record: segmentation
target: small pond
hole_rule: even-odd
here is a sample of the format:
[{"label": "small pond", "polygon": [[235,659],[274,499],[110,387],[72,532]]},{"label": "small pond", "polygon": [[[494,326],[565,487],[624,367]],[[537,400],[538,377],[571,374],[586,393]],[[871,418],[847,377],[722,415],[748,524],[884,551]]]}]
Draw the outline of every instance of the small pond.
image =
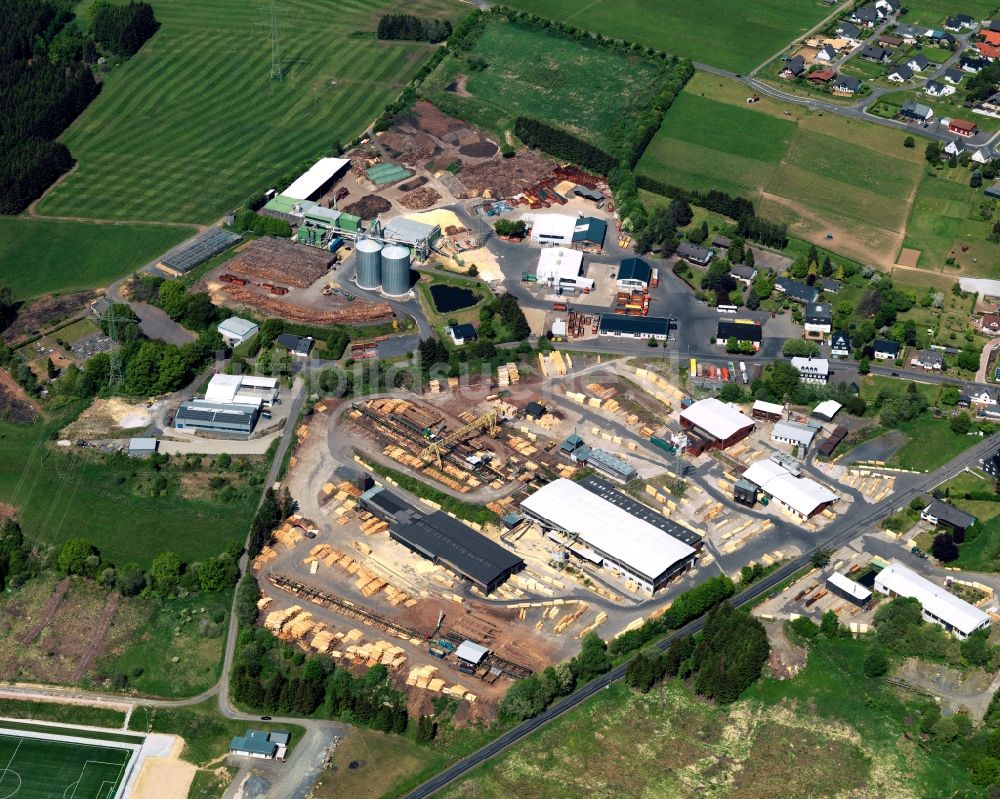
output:
[{"label": "small pond", "polygon": [[438,283],[430,286],[430,291],[435,307],[439,313],[446,314],[473,306],[479,301],[479,296],[473,290],[452,285]]}]

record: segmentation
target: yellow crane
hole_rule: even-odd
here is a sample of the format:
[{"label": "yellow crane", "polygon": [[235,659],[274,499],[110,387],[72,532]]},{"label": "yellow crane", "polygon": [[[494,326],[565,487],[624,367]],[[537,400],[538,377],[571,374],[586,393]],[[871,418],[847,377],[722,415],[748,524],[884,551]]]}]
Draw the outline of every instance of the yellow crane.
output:
[{"label": "yellow crane", "polygon": [[501,414],[500,409],[493,409],[467,425],[454,431],[443,438],[431,442],[420,454],[421,459],[429,462],[436,461],[438,468],[443,468],[443,462],[442,453],[447,451],[454,444],[465,438],[470,434],[484,428],[491,437],[495,437],[499,430],[499,421]]}]

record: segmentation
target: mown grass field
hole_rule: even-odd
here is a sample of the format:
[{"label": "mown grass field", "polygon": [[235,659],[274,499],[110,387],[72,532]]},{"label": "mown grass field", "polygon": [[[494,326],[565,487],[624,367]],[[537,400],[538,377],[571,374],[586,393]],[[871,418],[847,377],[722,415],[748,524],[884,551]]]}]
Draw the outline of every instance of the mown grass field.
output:
[{"label": "mown grass field", "polygon": [[831,8],[816,0],[772,0],[734,5],[724,0],[622,0],[614,3],[581,3],[570,0],[511,0],[507,5],[587,30],[634,42],[735,72],[747,72],[769,58],[831,13]]},{"label": "mown grass field", "polygon": [[962,788],[967,777],[961,764],[946,763],[901,736],[907,706],[879,683],[861,675],[866,641],[820,642],[810,653],[808,665],[794,680],[764,679],[731,708],[721,709],[694,698],[689,690],[673,681],[644,695],[634,694],[617,684],[477,771],[442,794],[449,799],[503,799],[512,796],[552,799],[574,796],[620,797],[625,796],[676,797],[724,796],[728,799],[784,799],[788,797],[951,797]]},{"label": "mown grass field", "polygon": [[788,223],[791,234],[862,262],[891,266],[898,252],[911,203],[922,173],[922,153],[903,147],[904,133],[762,98],[758,103],[746,105],[746,89],[741,84],[698,72],[672,106],[661,128],[638,164],[638,172],[670,184],[698,190],[721,189],[757,199],[762,215]]},{"label": "mown grass field", "polygon": [[945,419],[933,419],[926,416],[901,424],[900,429],[909,436],[909,441],[891,457],[888,464],[911,470],[927,472],[933,471],[975,444],[981,442],[980,438],[967,435],[958,435],[951,431],[949,421]]},{"label": "mown grass field", "polygon": [[0,284],[11,287],[16,299],[23,300],[50,292],[69,291],[102,286],[140,267],[195,233],[195,228],[142,225],[98,225],[86,222],[34,219],[23,217],[0,217]]},{"label": "mown grass field", "polygon": [[[38,205],[41,214],[152,221],[211,222],[255,190],[264,190],[295,167],[324,154],[337,141],[347,141],[359,134],[402,89],[432,53],[430,44],[377,42],[373,36],[356,34],[374,31],[379,15],[394,8],[388,0],[344,0],[334,8],[318,0],[288,0],[280,4],[280,43],[285,80],[272,82],[269,8],[228,0],[209,3],[163,0],[155,6],[162,27],[137,55],[108,74],[101,94],[63,137],[80,166]],[[449,0],[419,0],[406,6],[409,13],[457,18],[467,9]]]},{"label": "mown grass field", "polygon": [[[912,0],[905,5],[909,12],[900,19],[904,22],[939,27],[947,17],[957,13],[965,13],[979,20],[988,19],[995,14],[997,6],[995,0],[962,0],[958,7],[952,0]],[[960,5],[961,11],[955,11]]]},{"label": "mown grass field", "polygon": [[[448,110],[499,133],[512,127],[516,116],[525,115],[566,127],[594,144],[608,146],[613,129],[625,115],[640,107],[644,96],[655,90],[660,67],[595,46],[560,38],[504,22],[492,21],[472,48],[472,55],[482,58],[488,65],[484,70],[470,72],[465,63],[454,58],[446,60],[425,85],[432,86],[432,98]],[[445,89],[462,74],[466,77],[467,97]]]}]

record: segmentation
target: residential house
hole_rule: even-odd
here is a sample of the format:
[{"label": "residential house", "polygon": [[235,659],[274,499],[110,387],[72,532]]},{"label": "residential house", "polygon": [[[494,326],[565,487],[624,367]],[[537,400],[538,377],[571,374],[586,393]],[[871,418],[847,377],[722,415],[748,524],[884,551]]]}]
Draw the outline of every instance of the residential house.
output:
[{"label": "residential house", "polygon": [[829,379],[829,360],[819,358],[793,357],[791,360],[791,364],[800,374],[802,382],[816,384],[826,384]]},{"label": "residential house", "polygon": [[923,36],[925,30],[914,25],[906,23],[902,23],[896,26],[895,34],[904,39],[904,41],[912,43],[914,41],[918,38]]},{"label": "residential house", "polygon": [[985,314],[979,321],[979,327],[984,333],[995,334],[1000,333],[1000,315],[994,314]]},{"label": "residential house", "polygon": [[856,25],[850,22],[842,21],[837,27],[836,32],[843,38],[859,41],[862,37],[861,29]]},{"label": "residential house", "polygon": [[944,357],[941,352],[932,350],[920,350],[910,359],[910,365],[927,370],[939,371],[944,368]]},{"label": "residential house", "polygon": [[831,62],[836,59],[837,54],[833,47],[826,43],[817,53],[814,60],[826,62]]},{"label": "residential house", "polygon": [[948,127],[949,131],[963,137],[972,137],[978,133],[978,126],[973,122],[956,118],[951,120]]},{"label": "residential house", "polygon": [[898,116],[909,121],[924,122],[932,118],[934,114],[933,110],[927,105],[910,100],[906,100],[899,112]]},{"label": "residential house", "polygon": [[836,294],[840,291],[841,285],[840,281],[838,281],[832,278],[821,278],[819,282],[823,291]]},{"label": "residential house", "polygon": [[818,290],[808,285],[794,280],[790,278],[782,277],[775,280],[775,289],[783,294],[790,299],[804,304],[814,302],[818,293]]},{"label": "residential house", "polygon": [[900,345],[892,341],[881,339],[876,339],[873,344],[874,359],[879,360],[894,360],[898,357],[900,349]]},{"label": "residential house", "polygon": [[734,279],[749,286],[757,276],[758,272],[757,268],[738,263],[730,268],[730,273]]},{"label": "residential house", "polygon": [[996,116],[1000,115],[1000,92],[996,92],[981,102],[975,109],[977,113]]},{"label": "residential house", "polygon": [[995,478],[1000,478],[1000,450],[988,458],[980,459],[983,471]]},{"label": "residential house", "polygon": [[985,66],[984,60],[970,56],[963,56],[960,60],[959,64],[962,71],[971,74],[978,74]]},{"label": "residential house", "polygon": [[965,149],[965,144],[962,140],[955,138],[949,142],[943,149],[944,153],[949,156],[959,156]]},{"label": "residential house", "polygon": [[780,73],[781,78],[797,78],[804,72],[805,68],[804,58],[799,55],[790,58],[786,60],[783,68]]},{"label": "residential house", "polygon": [[714,251],[688,241],[681,241],[676,250],[676,254],[680,257],[690,262],[700,266],[705,266],[710,262],[714,255]]},{"label": "residential house", "polygon": [[725,249],[727,250],[733,245],[733,240],[727,236],[717,235],[712,238],[711,246],[721,249]]},{"label": "residential house", "polygon": [[754,353],[760,349],[763,337],[762,327],[760,323],[749,321],[719,321],[717,328],[716,345],[725,347],[730,339],[734,339],[738,345],[748,343],[752,345]]},{"label": "residential house", "polygon": [[930,62],[922,52],[912,57],[905,63],[909,68],[915,72],[922,72],[930,66]]},{"label": "residential house", "polygon": [[806,305],[804,316],[804,330],[807,338],[823,338],[832,331],[832,305],[821,303],[810,303]]},{"label": "residential house", "polygon": [[838,96],[852,96],[858,92],[862,86],[862,81],[857,78],[848,76],[840,75],[831,87],[831,93]]},{"label": "residential house", "polygon": [[299,357],[308,357],[316,341],[311,337],[304,337],[289,333],[281,333],[275,339],[275,343],[279,346],[285,349],[292,355]]},{"label": "residential house", "polygon": [[1000,32],[986,30],[981,35],[982,40],[991,45],[996,46],[1000,46]]},{"label": "residential house", "polygon": [[984,192],[985,195],[995,199],[1000,199],[1000,180],[991,186],[985,189]]},{"label": "residential house", "polygon": [[925,89],[926,92],[929,96],[937,98],[948,96],[954,94],[956,91],[955,86],[932,80],[926,84]]},{"label": "residential house", "polygon": [[899,0],[876,0],[875,5],[876,10],[882,18],[886,18],[899,12],[900,8],[900,4]]},{"label": "residential house", "polygon": [[991,62],[1000,57],[1000,47],[983,42],[977,42],[975,48],[979,51],[980,55],[988,61]]},{"label": "residential house", "polygon": [[823,68],[808,73],[806,76],[806,80],[815,85],[819,85],[828,83],[836,77],[836,73],[831,68]]},{"label": "residential house", "polygon": [[861,50],[860,59],[881,63],[887,63],[891,58],[891,52],[883,47],[876,45],[868,44]]},{"label": "residential house", "polygon": [[850,344],[848,335],[842,331],[835,331],[831,337],[831,356],[838,358],[845,358],[850,356]]},{"label": "residential house", "polygon": [[898,64],[890,68],[886,75],[887,80],[898,83],[903,83],[911,79],[913,76],[912,70],[904,64]]},{"label": "residential house", "polygon": [[982,409],[995,406],[1000,402],[1000,393],[997,389],[981,388],[967,394],[969,406],[974,407],[981,410]]},{"label": "residential house", "polygon": [[936,39],[939,47],[946,47],[951,50],[954,50],[958,44],[958,40],[950,33],[944,33]]},{"label": "residential house", "polygon": [[1000,32],[1000,19],[996,20],[990,20],[985,24],[984,29],[989,31]]},{"label": "residential house", "polygon": [[946,527],[958,532],[964,533],[977,522],[976,517],[944,501],[935,499],[921,511],[920,518],[936,526]]},{"label": "residential house", "polygon": [[874,6],[864,6],[853,11],[849,18],[853,22],[862,27],[867,28],[873,27],[881,18],[878,12]]},{"label": "residential house", "polygon": [[971,16],[964,14],[957,14],[947,18],[943,27],[947,30],[955,32],[960,32],[966,29],[971,29],[975,27],[975,20]]},{"label": "residential house", "polygon": [[452,325],[445,329],[447,333],[456,346],[462,346],[467,343],[475,340],[477,336],[475,327],[471,324],[467,323],[465,324]]},{"label": "residential house", "polygon": [[904,39],[898,36],[883,33],[883,34],[879,36],[877,41],[878,45],[887,48],[894,48],[903,45]]},{"label": "residential house", "polygon": [[963,72],[959,69],[953,67],[946,70],[943,76],[944,81],[953,85],[958,85],[962,80],[964,76]]},{"label": "residential house", "polygon": [[972,161],[979,164],[985,164],[992,160],[987,148],[981,148],[973,151],[971,158]]}]

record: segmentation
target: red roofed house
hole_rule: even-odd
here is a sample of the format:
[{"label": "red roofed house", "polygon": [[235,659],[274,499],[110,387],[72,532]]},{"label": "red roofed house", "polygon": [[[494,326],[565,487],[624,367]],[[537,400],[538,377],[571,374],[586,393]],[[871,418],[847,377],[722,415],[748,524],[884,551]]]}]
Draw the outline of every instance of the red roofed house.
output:
[{"label": "red roofed house", "polygon": [[982,33],[982,39],[990,45],[996,46],[1000,46],[1000,32],[996,31],[988,30]]},{"label": "red roofed house", "polygon": [[814,83],[825,83],[830,81],[837,75],[834,71],[828,68],[824,68],[810,73],[805,76],[807,80]]},{"label": "red roofed house", "polygon": [[984,332],[993,333],[1000,332],[1000,315],[992,314],[985,314],[980,321],[980,327]]},{"label": "red roofed house", "polygon": [[949,124],[949,131],[956,134],[967,137],[973,136],[979,131],[976,123],[960,119],[953,119]]},{"label": "red roofed house", "polygon": [[983,42],[977,42],[976,45],[977,50],[986,58],[991,61],[992,61],[1000,57],[1000,47]]}]

